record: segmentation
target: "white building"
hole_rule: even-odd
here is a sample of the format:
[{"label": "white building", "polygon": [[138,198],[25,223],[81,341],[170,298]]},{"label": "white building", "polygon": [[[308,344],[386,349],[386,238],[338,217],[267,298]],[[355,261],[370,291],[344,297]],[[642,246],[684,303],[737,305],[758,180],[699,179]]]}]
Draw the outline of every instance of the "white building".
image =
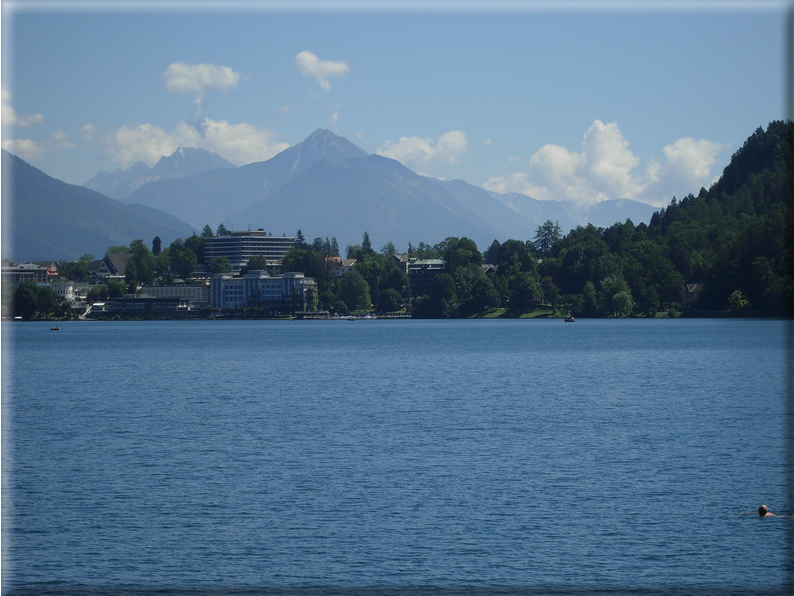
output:
[{"label": "white building", "polygon": [[210,305],[214,308],[237,310],[254,306],[272,309],[275,313],[314,310],[317,296],[316,282],[311,278],[307,278],[301,273],[288,273],[272,277],[265,271],[252,271],[241,277],[234,277],[228,274],[217,274],[212,277],[210,288]]},{"label": "white building", "polygon": [[295,237],[269,235],[265,230],[249,230],[240,232],[232,232],[231,235],[206,238],[204,242],[205,266],[209,264],[212,259],[218,257],[226,257],[232,265],[233,270],[239,272],[241,268],[247,265],[249,259],[255,256],[265,256],[268,261],[281,261],[289,250],[294,246]]},{"label": "white building", "polygon": [[184,301],[188,301],[196,305],[206,304],[209,303],[209,284],[205,283],[200,285],[172,285],[150,286],[141,286],[141,294],[159,298],[178,298]]}]

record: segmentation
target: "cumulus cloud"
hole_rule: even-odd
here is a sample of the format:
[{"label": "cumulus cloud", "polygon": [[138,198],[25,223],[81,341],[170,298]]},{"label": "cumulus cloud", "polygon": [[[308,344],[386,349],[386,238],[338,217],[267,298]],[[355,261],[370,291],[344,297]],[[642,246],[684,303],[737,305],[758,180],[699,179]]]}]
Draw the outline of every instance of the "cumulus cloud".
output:
[{"label": "cumulus cloud", "polygon": [[467,151],[467,138],[462,131],[455,130],[443,134],[435,142],[428,138],[414,137],[401,137],[398,143],[388,141],[377,150],[377,154],[394,159],[411,168],[427,166],[430,162],[440,162],[452,164],[456,163],[459,155]]},{"label": "cumulus cloud", "polygon": [[542,200],[559,200],[590,204],[609,199],[629,198],[661,206],[667,203],[674,194],[679,196],[695,192],[712,178],[711,170],[716,162],[717,153],[725,146],[710,141],[684,138],[664,147],[665,163],[651,161],[641,174],[635,173],[641,160],[629,150],[628,144],[615,122],[606,124],[597,119],[583,136],[582,152],[572,152],[561,146],[550,144],[543,146],[530,158],[527,171],[489,179],[483,186],[488,190],[499,192],[520,192]]},{"label": "cumulus cloud", "polygon": [[[29,139],[4,139],[1,147],[27,161],[34,161],[40,158],[53,149],[60,149],[73,148],[75,145],[69,141],[67,133],[61,129],[51,132],[52,140],[46,141],[36,141]],[[11,94],[4,86],[0,91],[1,106],[2,110],[0,115],[4,127],[26,128],[43,123],[44,119],[42,114],[38,113],[30,115],[21,115],[17,113],[11,104]]]},{"label": "cumulus cloud", "polygon": [[84,125],[81,129],[81,134],[80,132],[82,138],[88,141],[93,141],[95,137],[96,132],[96,128],[93,124],[89,123]]},{"label": "cumulus cloud", "polygon": [[73,148],[77,145],[69,141],[67,132],[63,130],[57,130],[52,132],[53,146],[60,148]]},{"label": "cumulus cloud", "polygon": [[231,124],[225,120],[215,121],[207,117],[197,123],[180,122],[171,132],[150,124],[123,126],[102,140],[106,156],[125,167],[139,161],[154,165],[160,157],[171,155],[179,146],[201,148],[218,153],[237,166],[253,162],[266,160],[287,148],[290,144],[276,141],[276,134],[265,128],[258,128],[247,123]]},{"label": "cumulus cloud", "polygon": [[41,144],[28,139],[18,139],[16,140],[8,140],[2,141],[2,148],[26,161],[32,161],[41,158],[47,151],[47,147]]},{"label": "cumulus cloud", "polygon": [[328,122],[328,125],[332,127],[335,133],[336,132],[339,118],[338,111],[338,110],[334,109],[333,113]]},{"label": "cumulus cloud", "polygon": [[13,126],[17,128],[28,128],[32,126],[42,124],[44,120],[43,115],[39,113],[24,116],[17,113],[11,104],[11,93],[5,88],[1,88],[0,95],[2,101],[0,117],[4,126]]},{"label": "cumulus cloud", "polygon": [[212,64],[196,64],[190,65],[179,61],[170,65],[161,75],[167,90],[172,93],[185,93],[194,94],[200,97],[209,89],[225,91],[236,88],[242,75],[229,67]]},{"label": "cumulus cloud", "polygon": [[295,58],[295,64],[302,74],[314,77],[317,82],[323,90],[330,90],[330,83],[328,79],[332,77],[342,78],[349,70],[349,65],[343,61],[326,61],[320,60],[317,56],[310,52],[306,51],[301,51]]}]

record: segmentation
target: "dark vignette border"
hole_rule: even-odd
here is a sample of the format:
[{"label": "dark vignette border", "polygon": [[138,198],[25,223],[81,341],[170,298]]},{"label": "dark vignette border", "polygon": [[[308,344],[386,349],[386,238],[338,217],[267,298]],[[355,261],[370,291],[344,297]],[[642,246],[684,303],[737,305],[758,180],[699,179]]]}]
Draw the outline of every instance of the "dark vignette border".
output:
[{"label": "dark vignette border", "polygon": [[93,586],[42,584],[24,585],[3,593],[9,596],[583,596],[587,595],[606,596],[781,596],[792,594],[785,586],[733,586],[721,585],[702,587],[674,587],[658,588],[639,585],[631,586],[503,586],[410,586],[400,587],[336,586],[265,587],[249,586],[194,586]]},{"label": "dark vignette border", "polygon": [[[615,585],[479,586],[474,585],[458,586],[377,586],[311,585],[307,586],[135,585],[82,585],[59,582],[3,586],[2,596],[450,596],[755,596],[794,596],[794,524],[787,524],[784,562],[786,579],[784,585],[766,585],[734,586],[730,585],[690,586],[683,584],[676,586]],[[787,511],[794,510],[794,301],[789,306],[787,329],[788,353],[787,357],[785,418]],[[794,120],[794,0],[788,0],[789,5],[785,17],[784,98],[784,111],[786,120]],[[787,244],[794,244],[794,170],[789,175],[789,220],[787,224]],[[788,262],[789,273],[794,277],[794,262]],[[100,8],[104,2],[98,1],[94,6]],[[329,4],[335,4],[337,0],[330,0]],[[145,11],[146,2],[140,6]],[[449,4],[454,7],[454,0]]]}]

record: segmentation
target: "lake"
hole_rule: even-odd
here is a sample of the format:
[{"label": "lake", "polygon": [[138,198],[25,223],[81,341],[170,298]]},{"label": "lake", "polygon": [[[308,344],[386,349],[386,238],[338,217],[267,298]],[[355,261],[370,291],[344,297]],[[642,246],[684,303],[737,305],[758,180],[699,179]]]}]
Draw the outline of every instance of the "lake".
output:
[{"label": "lake", "polygon": [[[2,324],[2,581],[4,594],[249,593],[266,590],[306,594],[401,591],[407,594],[510,590],[537,593],[615,592],[665,590],[677,593],[784,593],[786,554],[794,522],[787,494],[786,394],[787,322],[770,320],[581,320],[571,324],[556,320],[187,321],[62,323],[56,333],[46,323]],[[747,516],[763,502],[780,517]]]}]

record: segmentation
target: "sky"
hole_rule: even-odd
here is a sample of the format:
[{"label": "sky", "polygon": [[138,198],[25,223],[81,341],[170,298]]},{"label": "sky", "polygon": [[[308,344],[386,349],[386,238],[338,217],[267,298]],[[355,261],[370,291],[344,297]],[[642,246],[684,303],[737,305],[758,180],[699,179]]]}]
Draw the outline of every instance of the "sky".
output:
[{"label": "sky", "polygon": [[495,192],[520,192],[538,199],[583,203],[626,198],[661,206],[712,184],[745,141],[757,128],[786,117],[788,1],[697,0],[444,2],[233,1],[229,2],[52,0],[2,1],[2,146],[52,177],[80,185],[101,171],[113,171],[143,161],[151,166],[181,146],[208,148],[237,165],[266,160],[324,127],[370,152],[396,159],[416,172],[442,179],[461,179]]}]

